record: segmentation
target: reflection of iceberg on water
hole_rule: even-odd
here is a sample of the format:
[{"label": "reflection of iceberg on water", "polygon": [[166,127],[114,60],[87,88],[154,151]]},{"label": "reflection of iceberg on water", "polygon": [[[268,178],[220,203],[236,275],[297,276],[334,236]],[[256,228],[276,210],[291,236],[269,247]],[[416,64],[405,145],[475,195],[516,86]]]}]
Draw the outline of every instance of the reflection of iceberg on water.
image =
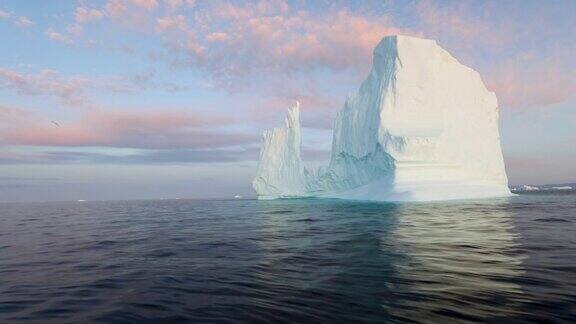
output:
[{"label": "reflection of iceberg on water", "polygon": [[520,278],[524,273],[523,265],[524,257],[518,254],[518,245],[510,214],[504,210],[505,205],[497,202],[492,204],[483,204],[482,210],[466,213],[466,217],[462,217],[462,210],[478,209],[478,204],[474,202],[462,204],[437,203],[423,204],[398,205],[398,224],[394,235],[395,247],[406,256],[396,265],[402,286],[395,287],[405,294],[414,294],[417,298],[406,298],[404,307],[397,307],[390,311],[404,318],[422,318],[424,322],[437,323],[453,322],[455,318],[463,318],[472,322],[484,322],[488,319],[504,318],[515,314],[527,299],[518,283]]},{"label": "reflection of iceberg on water", "polygon": [[330,165],[311,173],[304,167],[300,154],[301,135],[298,104],[289,110],[284,127],[265,132],[258,169],[253,185],[260,199],[288,197],[324,197],[386,201],[435,200],[510,196],[499,139],[497,101],[494,94],[486,89],[478,73],[460,63],[434,41],[404,36],[385,37],[375,49],[372,70],[355,95],[347,99],[335,121]]}]

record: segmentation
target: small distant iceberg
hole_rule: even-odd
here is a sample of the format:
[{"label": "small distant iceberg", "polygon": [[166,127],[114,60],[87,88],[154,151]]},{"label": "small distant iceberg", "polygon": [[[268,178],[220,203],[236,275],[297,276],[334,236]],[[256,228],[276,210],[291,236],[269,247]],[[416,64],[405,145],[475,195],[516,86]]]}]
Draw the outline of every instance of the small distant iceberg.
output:
[{"label": "small distant iceberg", "polygon": [[550,189],[554,190],[573,190],[573,187],[571,186],[555,186]]},{"label": "small distant iceberg", "polygon": [[539,192],[562,191],[570,191],[574,190],[575,186],[571,184],[569,185],[547,184],[549,185],[541,185],[537,186],[533,185],[521,185],[512,187],[511,190],[513,192]]},{"label": "small distant iceberg", "polygon": [[500,144],[498,103],[495,94],[487,89],[478,72],[462,64],[433,40],[406,36],[389,36],[383,38],[374,51],[372,69],[357,93],[347,99],[334,124],[331,158],[328,165],[317,170],[310,170],[304,167],[300,151],[301,142],[300,103],[289,109],[284,126],[264,132],[259,163],[253,186],[259,199],[314,197],[380,201],[424,201],[502,197],[511,196]]}]

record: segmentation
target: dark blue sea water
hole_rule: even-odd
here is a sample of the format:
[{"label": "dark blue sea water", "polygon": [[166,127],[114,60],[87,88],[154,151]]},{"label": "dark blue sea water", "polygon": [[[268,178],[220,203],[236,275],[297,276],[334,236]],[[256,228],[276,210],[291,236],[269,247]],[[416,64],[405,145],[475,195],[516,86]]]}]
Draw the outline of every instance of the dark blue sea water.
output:
[{"label": "dark blue sea water", "polygon": [[0,204],[0,322],[103,323],[192,322],[228,323],[243,322],[344,322],[524,322],[531,321],[576,322],[576,194],[571,193],[526,194],[507,199],[434,203],[364,203],[333,200],[186,200]]}]

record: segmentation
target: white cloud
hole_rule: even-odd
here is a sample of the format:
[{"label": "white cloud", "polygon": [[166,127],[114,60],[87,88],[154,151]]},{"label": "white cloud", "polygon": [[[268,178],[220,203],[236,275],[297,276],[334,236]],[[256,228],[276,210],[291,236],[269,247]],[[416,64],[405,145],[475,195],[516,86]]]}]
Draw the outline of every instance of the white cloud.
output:
[{"label": "white cloud", "polygon": [[15,24],[21,27],[29,27],[35,24],[28,18],[26,16],[22,16],[17,19],[19,20],[16,20]]}]

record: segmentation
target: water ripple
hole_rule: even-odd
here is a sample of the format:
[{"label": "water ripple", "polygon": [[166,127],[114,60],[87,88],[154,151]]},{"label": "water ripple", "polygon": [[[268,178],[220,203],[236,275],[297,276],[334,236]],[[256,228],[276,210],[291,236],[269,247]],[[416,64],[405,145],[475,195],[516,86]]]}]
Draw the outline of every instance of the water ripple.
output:
[{"label": "water ripple", "polygon": [[0,210],[0,323],[29,322],[81,323],[93,322],[133,323],[152,322],[180,323],[195,322],[249,323],[256,322],[503,322],[573,322],[576,318],[576,230],[575,195],[543,195],[532,194],[506,199],[436,203],[392,204],[309,199],[270,201],[233,200],[193,200],[18,204],[1,204]]}]

